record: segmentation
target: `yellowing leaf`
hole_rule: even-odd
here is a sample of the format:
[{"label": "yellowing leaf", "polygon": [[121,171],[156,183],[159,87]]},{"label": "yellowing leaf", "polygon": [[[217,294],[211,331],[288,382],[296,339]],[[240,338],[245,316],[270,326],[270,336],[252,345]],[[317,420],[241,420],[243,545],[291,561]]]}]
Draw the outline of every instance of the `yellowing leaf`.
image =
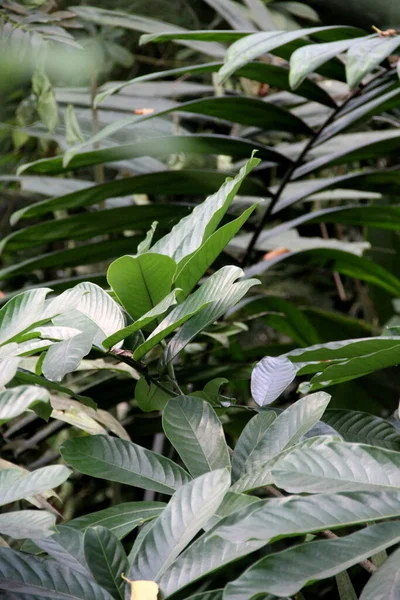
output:
[{"label": "yellowing leaf", "polygon": [[130,600],[157,600],[157,597],[159,589],[158,585],[153,581],[140,580],[136,581],[132,581],[128,579],[122,573],[122,578],[126,581],[131,585],[131,596]]}]

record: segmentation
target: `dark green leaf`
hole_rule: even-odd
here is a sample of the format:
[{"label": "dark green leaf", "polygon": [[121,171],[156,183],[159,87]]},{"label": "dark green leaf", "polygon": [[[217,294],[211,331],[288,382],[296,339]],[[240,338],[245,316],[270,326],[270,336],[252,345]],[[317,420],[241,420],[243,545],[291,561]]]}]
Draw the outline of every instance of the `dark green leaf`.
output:
[{"label": "dark green leaf", "polygon": [[383,418],[360,411],[342,410],[327,410],[322,418],[323,421],[332,427],[342,436],[345,441],[350,442],[362,443],[398,451],[400,451],[400,433],[393,425]]},{"label": "dark green leaf", "polygon": [[104,589],[114,598],[123,600],[125,583],[121,575],[127,571],[128,565],[127,558],[123,547],[121,543],[109,529],[101,526],[87,528],[84,537],[84,549],[86,561],[93,576],[97,583]]}]

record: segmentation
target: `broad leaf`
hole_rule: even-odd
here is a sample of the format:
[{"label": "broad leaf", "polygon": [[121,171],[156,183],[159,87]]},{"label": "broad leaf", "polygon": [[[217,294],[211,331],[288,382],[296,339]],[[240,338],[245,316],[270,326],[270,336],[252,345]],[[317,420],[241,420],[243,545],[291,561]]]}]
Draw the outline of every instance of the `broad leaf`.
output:
[{"label": "broad leaf", "polygon": [[184,484],[190,481],[190,476],[181,468],[170,460],[156,453],[124,440],[102,436],[93,436],[89,438],[77,438],[66,442],[60,449],[64,460],[79,471],[91,476],[152,490],[166,494],[171,494]]},{"label": "broad leaf", "polygon": [[[224,600],[249,600],[259,594],[267,592],[276,595],[293,595],[306,585],[314,581],[331,577],[345,570],[376,553],[400,541],[400,523],[384,523],[371,526],[339,539],[317,541],[299,545],[279,553],[270,555],[257,562],[246,571],[236,580],[226,586],[223,596]],[[284,571],[285,577],[281,577]]]},{"label": "broad leaf", "polygon": [[97,584],[90,580],[87,576],[67,568],[58,565],[54,562],[44,562],[40,559],[8,548],[0,548],[0,589],[7,590],[21,594],[32,594],[32,598],[50,597],[55,600],[111,600],[112,596]]},{"label": "broad leaf", "polygon": [[40,288],[20,293],[15,296],[4,305],[0,311],[0,345],[14,341],[20,335],[32,327],[32,326],[41,322],[44,305],[47,294],[51,291],[49,288]]},{"label": "broad leaf", "polygon": [[197,477],[207,472],[226,467],[230,469],[230,462],[228,450],[223,431],[222,425],[211,405],[207,402],[193,396],[181,396],[170,399],[163,412],[163,428],[168,439],[175,448],[186,466],[193,477]]},{"label": "broad leaf", "polygon": [[376,35],[363,37],[350,47],[346,57],[346,75],[347,81],[350,87],[354,87],[359,84],[364,77],[378,66],[386,58],[391,54],[395,54],[400,42],[398,37],[383,37]]},{"label": "broad leaf", "polygon": [[393,450],[400,451],[400,432],[389,422],[383,418],[360,411],[340,410],[327,410],[322,418],[324,422],[328,424],[342,436],[345,441],[367,444]]},{"label": "broad leaf", "polygon": [[275,462],[277,456],[298,442],[318,421],[322,416],[330,400],[330,395],[323,393],[317,393],[300,399],[278,416],[260,437],[259,441],[245,462],[243,474],[231,488],[235,491],[246,491],[272,483],[271,468]]},{"label": "broad leaf", "polygon": [[92,579],[90,575],[85,558],[83,545],[84,537],[83,533],[79,531],[71,529],[62,525],[57,527],[57,532],[51,536],[37,541],[36,544],[40,549],[44,551],[60,565],[68,568],[80,573],[89,579]]},{"label": "broad leaf", "polygon": [[183,259],[194,252],[208,239],[218,226],[240,188],[242,182],[251,170],[259,164],[259,159],[251,158],[240,170],[238,174],[232,179],[228,179],[219,190],[194,209],[192,213],[187,217],[183,219],[172,229],[170,233],[157,242],[151,249],[151,252],[165,254],[173,258],[177,264]]},{"label": "broad leaf", "polygon": [[364,588],[360,597],[360,600],[396,600],[396,598],[400,596],[400,574],[399,569],[400,550],[397,550],[387,558],[383,565],[379,569],[370,579]]},{"label": "broad leaf", "polygon": [[84,537],[84,549],[86,561],[90,570],[96,581],[101,587],[109,592],[113,598],[119,599],[123,600],[125,583],[121,575],[127,571],[128,565],[127,558],[123,547],[121,543],[109,529],[101,526],[87,528]]},{"label": "broad leaf", "polygon": [[123,256],[112,263],[107,272],[107,280],[126,310],[134,319],[138,319],[150,311],[165,298],[170,291],[177,264],[169,256],[165,256],[152,252],[136,256]]},{"label": "broad leaf", "polygon": [[230,485],[230,476],[227,470],[220,469],[205,474],[184,485],[175,494],[161,516],[157,519],[142,543],[141,550],[132,565],[129,574],[130,579],[158,580],[166,573],[179,554],[203,527],[221,503]]},{"label": "broad leaf", "polygon": [[295,449],[277,461],[272,468],[273,480],[277,486],[291,492],[323,493],[328,487],[332,492],[351,491],[387,490],[400,488],[400,453],[376,447],[360,444],[341,442],[329,442],[325,444]]},{"label": "broad leaf", "polygon": [[40,416],[48,419],[52,410],[49,403],[50,397],[48,391],[43,388],[35,386],[19,386],[0,392],[0,423],[5,422],[21,414],[27,410],[32,409],[38,412]]},{"label": "broad leaf", "polygon": [[137,382],[135,389],[135,399],[140,409],[145,412],[159,411],[164,409],[165,405],[174,393],[172,390],[168,393],[153,383],[148,384],[144,376]]},{"label": "broad leaf", "polygon": [[3,386],[13,379],[17,371],[21,359],[17,356],[19,346],[15,343],[11,343],[0,347],[0,386]]},{"label": "broad leaf", "polygon": [[233,492],[228,492],[225,496],[221,504],[214,515],[211,518],[204,527],[205,531],[207,531],[214,527],[218,522],[231,515],[240,511],[244,508],[259,502],[259,497]]},{"label": "broad leaf", "polygon": [[30,496],[34,496],[42,493],[49,489],[57,487],[66,481],[71,472],[67,467],[61,466],[53,466],[43,467],[34,471],[27,473],[22,472],[18,469],[6,469],[0,471],[0,505],[5,505]]},{"label": "broad leaf", "polygon": [[87,514],[68,521],[66,527],[84,531],[89,527],[94,527],[99,526],[108,528],[118,539],[122,539],[135,528],[150,520],[158,516],[167,504],[160,502],[126,502],[92,513]]},{"label": "broad leaf", "polygon": [[9,512],[0,515],[0,534],[9,536],[15,539],[40,539],[53,533],[52,530],[56,523],[55,516],[48,512],[35,510],[21,510],[17,511]]},{"label": "broad leaf", "polygon": [[235,482],[241,475],[244,471],[246,462],[266,431],[272,424],[276,418],[275,411],[269,411],[261,412],[249,421],[243,430],[235,446],[232,458],[232,477]]},{"label": "broad leaf", "polygon": [[258,363],[252,372],[251,381],[251,391],[253,398],[258,405],[262,407],[270,404],[275,401],[294,379],[298,370],[294,364],[288,359],[284,357],[265,357]]}]

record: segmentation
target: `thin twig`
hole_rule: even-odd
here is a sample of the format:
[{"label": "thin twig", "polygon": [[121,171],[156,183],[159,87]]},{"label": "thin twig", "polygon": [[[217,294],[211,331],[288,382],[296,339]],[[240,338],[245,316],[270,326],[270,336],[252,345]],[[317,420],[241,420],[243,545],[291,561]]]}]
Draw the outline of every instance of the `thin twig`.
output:
[{"label": "thin twig", "polygon": [[131,352],[121,349],[115,349],[109,353],[122,362],[132,367],[137,371],[141,373],[148,382],[152,383],[162,390],[168,394],[178,395],[177,393],[167,388],[154,377],[149,374],[147,370],[147,366],[143,363],[133,360]]}]

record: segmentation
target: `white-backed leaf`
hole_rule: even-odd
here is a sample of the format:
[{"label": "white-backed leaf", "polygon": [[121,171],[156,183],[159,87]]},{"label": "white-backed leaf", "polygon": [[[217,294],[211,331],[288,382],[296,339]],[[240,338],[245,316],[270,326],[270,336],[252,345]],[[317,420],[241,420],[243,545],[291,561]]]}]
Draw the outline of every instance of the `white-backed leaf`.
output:
[{"label": "white-backed leaf", "polygon": [[257,364],[252,373],[251,380],[251,392],[254,399],[257,404],[262,407],[267,405],[275,401],[294,379],[298,369],[288,358],[282,357],[265,357]]},{"label": "white-backed leaf", "polygon": [[20,335],[42,320],[42,314],[46,297],[51,290],[48,288],[39,288],[20,293],[15,296],[4,305],[0,311],[0,346],[8,341],[12,341]]},{"label": "white-backed leaf", "polygon": [[[237,579],[226,586],[223,596],[224,600],[249,600],[259,594],[267,592],[279,596],[286,595],[290,596],[298,592],[301,588],[309,583],[334,576],[376,553],[400,541],[400,522],[373,525],[338,539],[323,540],[302,544],[263,558],[248,569]],[[286,577],[281,577],[284,572]]]},{"label": "white-backed leaf", "polygon": [[0,347],[0,387],[2,387],[12,380],[16,373],[21,359],[17,355],[19,346],[15,343],[11,343]]},{"label": "white-backed leaf", "polygon": [[191,479],[189,474],[169,459],[126,440],[99,435],[88,438],[78,438],[67,441],[60,449],[64,460],[79,471],[91,476],[152,490],[166,494],[171,494]]},{"label": "white-backed leaf", "polygon": [[379,569],[370,579],[364,588],[360,597],[360,600],[395,600],[400,597],[400,548],[392,554],[390,556]]},{"label": "white-backed leaf", "polygon": [[163,428],[168,439],[175,448],[186,466],[193,477],[197,477],[203,474],[217,469],[230,468],[230,462],[228,450],[221,422],[211,405],[199,398],[192,396],[180,396],[170,399],[163,412]]},{"label": "white-backed leaf", "polygon": [[49,415],[51,412],[51,408],[49,404],[50,397],[49,393],[46,389],[36,386],[19,386],[0,392],[0,423],[8,420],[20,415],[28,409],[33,407],[38,403],[47,405],[49,410]]},{"label": "white-backed leaf", "polygon": [[0,515],[0,534],[9,536],[15,539],[39,539],[47,536],[53,533],[52,530],[56,523],[55,515],[45,511],[31,510],[21,510],[5,513]]},{"label": "white-backed leaf", "polygon": [[170,567],[180,553],[202,528],[220,505],[230,485],[230,473],[224,469],[219,469],[205,474],[184,485],[176,492],[161,516],[157,519],[142,543],[140,552],[133,563],[129,572],[129,579],[159,580]]},{"label": "white-backed leaf", "polygon": [[69,476],[71,472],[67,467],[61,466],[54,466],[44,467],[32,472],[25,474],[18,469],[8,469],[0,471],[0,505],[4,505],[27,497],[36,495],[61,485]]},{"label": "white-backed leaf", "polygon": [[295,449],[277,461],[272,470],[273,479],[277,486],[291,492],[321,493],[329,489],[333,492],[365,490],[400,490],[400,453],[372,446],[342,442],[329,442],[329,443],[306,448]]},{"label": "white-backed leaf", "polygon": [[390,37],[382,37],[378,35],[363,37],[349,48],[346,58],[346,75],[347,81],[350,87],[354,87],[359,84],[364,77],[378,66],[385,59],[390,55],[394,53],[400,44],[400,40],[398,36]]},{"label": "white-backed leaf", "polygon": [[254,31],[255,29],[253,23],[248,20],[245,15],[245,12],[242,6],[231,0],[205,0],[214,10],[220,14],[225,21],[231,25],[233,29],[248,31]]}]

